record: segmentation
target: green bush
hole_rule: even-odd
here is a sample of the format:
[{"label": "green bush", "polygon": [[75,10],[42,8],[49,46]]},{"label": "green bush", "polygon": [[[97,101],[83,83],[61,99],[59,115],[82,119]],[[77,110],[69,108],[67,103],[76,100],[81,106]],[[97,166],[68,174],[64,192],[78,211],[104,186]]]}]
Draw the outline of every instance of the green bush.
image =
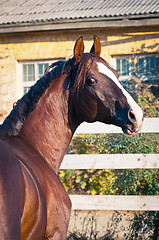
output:
[{"label": "green bush", "polygon": [[147,88],[143,90],[143,94],[138,96],[138,103],[141,107],[144,113],[144,116],[147,117],[159,117],[159,89],[158,85],[157,87],[152,86],[148,86]]},{"label": "green bush", "polygon": [[159,153],[159,135],[154,133],[149,134],[139,133],[141,134],[134,135],[130,137],[126,135],[122,134],[87,134],[79,135],[74,137],[70,145],[69,149],[69,153],[76,154],[115,154],[119,153],[123,154],[136,153]]},{"label": "green bush", "polygon": [[[115,194],[136,195],[134,194],[143,195],[154,195],[159,193],[159,170],[150,170],[152,169],[144,170],[137,169],[133,170],[88,170],[62,170],[58,173],[65,187],[69,194],[75,194],[73,193],[84,194]],[[142,133],[131,137],[128,137],[122,134],[111,134],[89,135],[83,135],[75,136],[72,141],[70,145],[69,152],[73,154],[90,154],[92,153],[97,154],[104,153],[108,154],[125,153],[159,153],[159,134],[144,134]]]}]

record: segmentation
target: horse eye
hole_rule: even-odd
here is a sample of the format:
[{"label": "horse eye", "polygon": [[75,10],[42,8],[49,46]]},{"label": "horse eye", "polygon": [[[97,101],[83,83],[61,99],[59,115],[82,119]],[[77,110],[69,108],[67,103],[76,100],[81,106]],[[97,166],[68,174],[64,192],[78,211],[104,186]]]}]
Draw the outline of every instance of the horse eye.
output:
[{"label": "horse eye", "polygon": [[94,78],[90,77],[88,77],[86,81],[87,84],[92,84],[96,82],[96,80]]}]

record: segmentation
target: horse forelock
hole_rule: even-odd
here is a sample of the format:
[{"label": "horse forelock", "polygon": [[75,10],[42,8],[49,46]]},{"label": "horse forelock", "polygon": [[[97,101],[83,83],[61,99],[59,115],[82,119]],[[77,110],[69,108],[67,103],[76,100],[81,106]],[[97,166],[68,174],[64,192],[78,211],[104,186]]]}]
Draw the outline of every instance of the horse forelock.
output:
[{"label": "horse forelock", "polygon": [[74,83],[71,85],[73,85],[73,89],[74,93],[78,94],[81,88],[82,89],[84,87],[87,75],[87,72],[92,65],[93,60],[94,61],[98,63],[99,62],[107,66],[107,68],[109,68],[118,79],[118,74],[116,70],[112,68],[106,60],[95,54],[89,53],[83,53],[81,57],[79,62],[76,63],[74,67],[75,69]]},{"label": "horse forelock", "polygon": [[50,84],[54,79],[67,72],[69,72],[69,65],[68,63],[64,61],[63,64],[61,61],[60,63],[56,65],[54,69],[43,76],[30,88],[29,92],[24,95],[20,100],[19,99],[15,105],[14,103],[13,109],[4,121],[2,125],[0,125],[0,136],[1,138],[7,136],[14,136],[18,134],[20,130],[28,116],[36,107],[36,105],[40,98],[44,92],[50,85]]},{"label": "horse forelock", "polygon": [[89,68],[92,62],[92,57],[90,53],[85,53],[87,54],[82,54],[80,61],[77,63],[77,67],[75,76],[74,85],[73,83],[74,93],[75,91],[77,95],[78,94],[80,90],[81,89],[83,88],[85,84],[87,71]]}]

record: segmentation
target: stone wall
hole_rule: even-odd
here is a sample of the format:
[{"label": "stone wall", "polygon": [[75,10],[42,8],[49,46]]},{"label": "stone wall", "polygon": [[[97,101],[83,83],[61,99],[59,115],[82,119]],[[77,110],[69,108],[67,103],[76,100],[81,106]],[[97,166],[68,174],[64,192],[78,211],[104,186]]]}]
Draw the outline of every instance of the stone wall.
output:
[{"label": "stone wall", "polygon": [[53,31],[20,33],[4,34],[0,34],[0,106],[0,119],[4,118],[12,108],[13,104],[19,97],[20,87],[19,62],[30,60],[43,60],[64,58],[67,59],[72,56],[74,44],[77,38],[83,34],[85,41],[85,52],[89,51],[92,45],[93,35],[96,34],[101,39],[102,49],[102,56],[113,66],[112,57],[124,54],[141,53],[154,53],[159,52],[159,28],[150,26],[149,28],[142,27],[136,28],[101,29],[87,30],[79,30],[75,31],[71,30],[63,31]]}]

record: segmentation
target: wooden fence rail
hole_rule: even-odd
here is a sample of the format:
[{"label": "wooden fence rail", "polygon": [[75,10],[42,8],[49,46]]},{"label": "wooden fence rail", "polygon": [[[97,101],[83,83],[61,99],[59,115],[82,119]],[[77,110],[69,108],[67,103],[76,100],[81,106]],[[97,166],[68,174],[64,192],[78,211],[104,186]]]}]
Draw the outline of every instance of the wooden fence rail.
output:
[{"label": "wooden fence rail", "polygon": [[[159,154],[96,154],[84,154],[80,155],[72,154],[67,154],[64,158],[60,169],[159,169]],[[159,210],[159,196],[137,196],[115,195],[93,195],[95,196],[87,195],[70,195],[72,203],[72,209],[77,210],[140,210],[148,210],[155,211]],[[77,129],[76,134],[81,134],[88,133],[86,134],[103,133],[121,133],[122,131],[118,128],[114,126],[97,123],[87,124],[89,123],[84,123]],[[159,133],[159,118],[148,118],[144,120],[143,127],[141,133]]]},{"label": "wooden fence rail", "polygon": [[63,169],[154,169],[158,169],[159,167],[159,154],[78,154],[80,155],[72,154],[67,154],[64,159],[62,163],[60,168]]}]

